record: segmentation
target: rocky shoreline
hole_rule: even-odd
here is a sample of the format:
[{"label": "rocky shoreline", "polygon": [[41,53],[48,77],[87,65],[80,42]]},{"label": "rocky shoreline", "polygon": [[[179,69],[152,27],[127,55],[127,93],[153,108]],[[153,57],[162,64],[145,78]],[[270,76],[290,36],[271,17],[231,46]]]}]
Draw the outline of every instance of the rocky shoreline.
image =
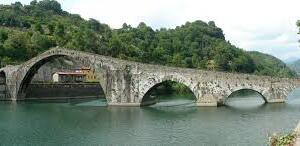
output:
[{"label": "rocky shoreline", "polygon": [[291,132],[287,134],[281,135],[274,134],[274,135],[270,137],[269,141],[269,145],[272,146],[300,146],[300,122],[299,122],[296,128]]},{"label": "rocky shoreline", "polygon": [[294,146],[300,146],[300,121],[294,131],[297,136],[296,139]]}]

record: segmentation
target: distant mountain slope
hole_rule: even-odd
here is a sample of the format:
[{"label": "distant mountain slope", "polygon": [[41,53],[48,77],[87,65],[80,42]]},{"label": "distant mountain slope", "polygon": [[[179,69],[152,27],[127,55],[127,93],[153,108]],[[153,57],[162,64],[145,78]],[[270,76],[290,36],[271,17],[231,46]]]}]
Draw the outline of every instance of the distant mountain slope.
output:
[{"label": "distant mountain slope", "polygon": [[249,51],[248,53],[254,61],[254,62],[257,67],[255,73],[255,74],[262,75],[267,75],[283,77],[292,76],[296,76],[296,73],[287,66],[284,62],[277,58],[268,54],[265,54],[260,52],[254,51]]},{"label": "distant mountain slope", "polygon": [[293,70],[297,72],[297,74],[300,74],[300,59],[293,62],[289,63],[288,62],[288,66]]}]

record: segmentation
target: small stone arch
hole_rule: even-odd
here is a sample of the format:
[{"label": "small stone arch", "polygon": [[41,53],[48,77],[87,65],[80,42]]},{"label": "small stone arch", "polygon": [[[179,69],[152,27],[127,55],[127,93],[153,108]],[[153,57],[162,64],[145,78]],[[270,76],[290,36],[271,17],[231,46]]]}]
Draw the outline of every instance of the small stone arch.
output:
[{"label": "small stone arch", "polygon": [[0,71],[0,100],[6,100],[8,95],[7,92],[6,76],[6,75],[4,71]]},{"label": "small stone arch", "polygon": [[[26,94],[26,90],[34,75],[40,67],[44,65],[46,63],[56,58],[63,57],[71,58],[71,59],[83,61],[84,64],[90,64],[87,62],[91,61],[91,57],[84,56],[80,57],[72,52],[73,51],[68,52],[68,50],[52,49],[30,60],[23,64],[17,72],[17,78],[18,76],[16,91],[16,100],[22,100],[25,98]],[[99,83],[106,97],[105,82],[104,80],[100,80]],[[101,73],[97,72],[97,74],[101,74],[101,75],[98,76],[104,77]],[[106,69],[105,67],[102,68]]]},{"label": "small stone arch", "polygon": [[268,101],[263,89],[259,90],[260,89],[250,88],[240,88],[233,90],[229,93],[231,94],[225,95],[227,96],[223,99],[223,103],[224,105],[229,98],[230,96],[231,95],[236,92],[244,90],[252,91],[257,93],[261,96],[265,103],[269,102]]},{"label": "small stone arch", "polygon": [[5,84],[6,82],[6,73],[4,71],[0,71],[0,83],[1,83]]},{"label": "small stone arch", "polygon": [[[183,78],[172,76],[164,76],[166,77],[159,78],[151,77],[146,80],[147,81],[143,81],[144,83],[140,91],[139,101],[142,105],[144,97],[148,94],[151,90],[152,89],[158,86],[167,81],[169,81],[179,83],[184,85],[192,92],[195,97],[195,101],[199,100],[198,99],[197,93],[198,93],[195,87],[193,87],[197,85],[193,85],[192,82],[186,81],[185,79],[187,78]],[[154,103],[156,102],[152,103],[151,102],[143,105],[155,104]]]}]

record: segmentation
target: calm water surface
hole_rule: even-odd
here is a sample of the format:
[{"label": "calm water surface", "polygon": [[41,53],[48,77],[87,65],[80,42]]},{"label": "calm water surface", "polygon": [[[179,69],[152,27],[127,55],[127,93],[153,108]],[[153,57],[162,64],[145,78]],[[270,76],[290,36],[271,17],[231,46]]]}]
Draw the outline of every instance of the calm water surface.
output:
[{"label": "calm water surface", "polygon": [[253,95],[241,96],[234,96],[229,99],[227,106],[219,107],[196,107],[190,100],[178,100],[162,101],[155,105],[148,107],[106,107],[104,100],[82,101],[73,101],[66,103],[47,103],[29,102],[16,104],[4,102],[0,103],[0,145],[97,145],[159,145],[253,145],[257,146],[262,145],[267,145],[268,136],[275,132],[279,132],[283,133],[292,130],[300,119],[300,89],[290,94],[288,102],[283,104],[263,104],[261,97]]}]

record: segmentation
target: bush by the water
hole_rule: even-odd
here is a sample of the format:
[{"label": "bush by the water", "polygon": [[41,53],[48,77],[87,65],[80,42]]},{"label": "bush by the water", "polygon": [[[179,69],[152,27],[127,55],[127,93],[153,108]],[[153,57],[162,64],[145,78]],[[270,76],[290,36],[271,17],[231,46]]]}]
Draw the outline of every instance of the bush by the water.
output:
[{"label": "bush by the water", "polygon": [[269,141],[269,145],[272,146],[293,146],[297,137],[297,134],[293,133],[288,133],[290,134],[281,135],[277,135],[275,134],[271,137],[270,137]]}]

